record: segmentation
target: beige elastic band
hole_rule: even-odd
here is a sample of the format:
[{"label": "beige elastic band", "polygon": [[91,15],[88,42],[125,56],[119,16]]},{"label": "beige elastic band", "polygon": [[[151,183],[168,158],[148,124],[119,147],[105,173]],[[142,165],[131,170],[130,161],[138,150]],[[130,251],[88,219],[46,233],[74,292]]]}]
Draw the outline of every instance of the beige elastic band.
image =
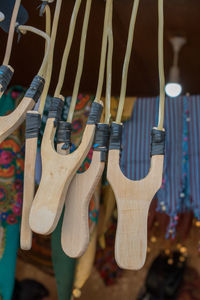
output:
[{"label": "beige elastic band", "polygon": [[44,107],[48,92],[50,84],[52,72],[53,60],[54,49],[57,32],[58,25],[60,13],[62,2],[62,0],[58,0],[56,1],[56,5],[53,22],[51,35],[50,46],[48,61],[46,74],[45,83],[42,95],[41,96],[39,108],[38,110],[41,115],[43,114]]},{"label": "beige elastic band", "polygon": [[108,33],[108,45],[107,64],[107,69],[106,88],[106,99],[105,104],[106,102],[105,109],[105,124],[109,124],[110,119],[111,115],[110,110],[111,112],[111,99],[112,81],[112,67],[113,49],[113,33],[112,26],[113,8],[113,3],[112,1],[110,8],[109,20]]},{"label": "beige elastic band", "polygon": [[124,107],[125,97],[126,96],[127,80],[129,66],[132,49],[134,34],[136,20],[139,3],[139,0],[134,0],[134,1],[131,18],[129,28],[128,38],[126,51],[123,68],[122,74],[121,89],[119,103],[116,119],[116,123],[121,124],[121,120]]},{"label": "beige elastic band", "polygon": [[89,19],[91,7],[91,4],[92,0],[87,0],[86,6],[84,19],[82,31],[80,46],[79,56],[78,67],[73,90],[72,98],[70,106],[69,114],[68,115],[67,122],[72,122],[74,112],[78,94],[83,68],[84,59],[85,55],[85,48],[87,35]]},{"label": "beige elastic band", "polygon": [[21,25],[17,27],[19,28],[18,29],[21,33],[25,34],[28,30],[29,31],[38,35],[42,37],[46,40],[46,49],[44,58],[42,64],[38,73],[39,76],[43,77],[45,73],[46,69],[46,66],[48,58],[50,45],[50,37],[44,32],[36,28],[31,26]]},{"label": "beige elastic band", "polygon": [[164,118],[165,100],[165,84],[164,65],[164,46],[163,48],[164,42],[164,5],[163,0],[158,0],[158,17],[159,21],[158,30],[158,63],[159,69],[160,89],[160,97],[159,110],[159,114],[158,129],[161,130],[163,129]]},{"label": "beige elastic band", "polygon": [[60,72],[58,82],[54,95],[54,97],[59,97],[61,93],[62,88],[65,76],[66,68],[70,51],[74,34],[75,27],[78,13],[79,11],[80,5],[82,0],[76,0],[73,11],[70,23],[69,30],[69,31],[65,48],[63,55]]}]

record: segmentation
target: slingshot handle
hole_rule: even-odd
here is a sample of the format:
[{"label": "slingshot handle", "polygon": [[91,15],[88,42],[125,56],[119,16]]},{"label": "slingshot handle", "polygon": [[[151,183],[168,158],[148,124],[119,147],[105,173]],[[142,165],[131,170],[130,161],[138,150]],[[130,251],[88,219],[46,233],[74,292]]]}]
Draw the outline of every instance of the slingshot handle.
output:
[{"label": "slingshot handle", "polygon": [[34,139],[28,139],[27,138],[25,147],[26,147],[25,165],[24,174],[24,183],[23,204],[22,219],[21,226],[20,245],[22,250],[30,250],[32,246],[32,233],[31,229],[29,225],[29,216],[32,203],[33,199],[34,199],[35,185],[35,160],[32,158],[35,158],[37,153],[37,143],[38,139],[36,138],[32,138]]},{"label": "slingshot handle", "polygon": [[[115,245],[115,258],[118,265],[122,268],[133,270],[138,270],[142,268],[144,264],[146,258],[147,244],[147,224],[149,205],[147,201],[136,200],[136,201],[133,200],[130,207],[126,209],[118,208],[118,220],[116,236]],[[125,199],[117,199],[122,202]]]},{"label": "slingshot handle", "polygon": [[92,161],[88,170],[81,174],[76,174],[73,179],[70,185],[67,195],[65,203],[65,211],[63,221],[61,237],[61,242],[63,250],[68,256],[73,257],[79,257],[84,254],[89,244],[89,236],[90,238],[89,230],[88,217],[89,205],[90,201],[101,178],[104,169],[105,163],[101,161],[101,152],[94,152],[93,155]]},{"label": "slingshot handle", "polygon": [[24,178],[23,201],[21,228],[20,243],[21,249],[26,250],[30,250],[32,245],[32,232],[29,223],[29,216],[32,203],[34,198],[35,188],[35,165],[37,152],[37,148],[38,136],[41,120],[40,114],[36,111],[28,111],[26,119],[26,128],[25,157]]}]

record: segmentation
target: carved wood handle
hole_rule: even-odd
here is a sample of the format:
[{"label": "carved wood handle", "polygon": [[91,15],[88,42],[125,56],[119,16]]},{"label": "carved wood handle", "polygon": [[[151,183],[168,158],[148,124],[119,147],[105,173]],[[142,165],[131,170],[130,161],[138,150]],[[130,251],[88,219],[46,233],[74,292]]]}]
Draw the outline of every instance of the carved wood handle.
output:
[{"label": "carved wood handle", "polygon": [[147,248],[147,225],[148,213],[149,205],[143,205],[145,203],[141,202],[142,205],[140,206],[140,200],[135,203],[137,205],[133,205],[132,209],[122,210],[118,208],[118,222],[116,235],[115,248],[115,257],[117,262],[119,266],[125,269],[136,270],[141,269],[143,266],[145,261]]}]

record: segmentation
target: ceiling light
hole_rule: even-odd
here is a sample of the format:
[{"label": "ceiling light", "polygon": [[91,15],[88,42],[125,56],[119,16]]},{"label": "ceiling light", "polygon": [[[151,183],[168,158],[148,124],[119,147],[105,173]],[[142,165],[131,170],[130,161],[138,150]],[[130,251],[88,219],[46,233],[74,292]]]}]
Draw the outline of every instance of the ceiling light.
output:
[{"label": "ceiling light", "polygon": [[181,94],[182,90],[182,87],[180,83],[180,74],[178,64],[179,53],[181,49],[186,42],[186,39],[182,37],[174,37],[170,39],[171,44],[172,44],[174,55],[173,64],[169,72],[169,82],[166,84],[165,89],[167,96],[172,97],[177,97]]}]

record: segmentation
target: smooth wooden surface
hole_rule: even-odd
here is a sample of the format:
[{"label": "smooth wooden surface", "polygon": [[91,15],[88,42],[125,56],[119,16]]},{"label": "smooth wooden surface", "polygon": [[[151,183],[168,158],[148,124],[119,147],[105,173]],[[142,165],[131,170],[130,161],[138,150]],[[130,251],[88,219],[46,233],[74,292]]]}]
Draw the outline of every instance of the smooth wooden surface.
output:
[{"label": "smooth wooden surface", "polygon": [[119,266],[124,269],[137,270],[143,267],[146,258],[147,244],[147,224],[148,212],[151,201],[155,194],[160,188],[162,182],[162,178],[164,155],[158,155],[151,157],[151,167],[149,173],[144,179],[137,181],[130,180],[124,176],[119,166],[120,152],[119,150],[110,150],[108,160],[107,178],[114,192],[116,198],[118,211],[118,220],[115,244],[115,258]]},{"label": "smooth wooden surface", "polygon": [[95,125],[87,125],[84,132],[81,144],[76,151],[66,156],[57,153],[54,148],[54,139],[55,133],[54,122],[54,118],[49,118],[47,121],[41,149],[42,163],[42,178],[33,203],[31,210],[29,221],[32,230],[40,234],[50,234],[55,229],[61,214],[68,188],[73,177],[88,153],[92,145],[95,132]]},{"label": "smooth wooden surface", "polygon": [[32,246],[32,232],[29,223],[29,216],[32,203],[33,199],[34,199],[35,185],[35,164],[37,152],[37,144],[38,140],[37,137],[35,138],[26,139],[25,152],[25,157],[24,178],[23,200],[23,202],[22,219],[21,224],[20,245],[22,250],[30,250]]},{"label": "smooth wooden surface", "polygon": [[101,153],[94,150],[93,154],[92,161],[88,170],[83,173],[75,175],[71,183],[66,197],[65,206],[65,211],[63,221],[61,237],[61,242],[63,250],[67,255],[74,258],[79,257],[84,254],[89,244],[90,237],[89,230],[88,216],[89,206],[90,201],[101,178],[105,165],[105,163],[100,160]]},{"label": "smooth wooden surface", "polygon": [[35,101],[34,100],[30,98],[24,97],[20,103],[13,112],[6,116],[4,116],[0,117],[0,143],[4,141],[5,137],[6,138],[20,126],[24,120],[26,116],[26,112],[34,107],[35,103]]}]

